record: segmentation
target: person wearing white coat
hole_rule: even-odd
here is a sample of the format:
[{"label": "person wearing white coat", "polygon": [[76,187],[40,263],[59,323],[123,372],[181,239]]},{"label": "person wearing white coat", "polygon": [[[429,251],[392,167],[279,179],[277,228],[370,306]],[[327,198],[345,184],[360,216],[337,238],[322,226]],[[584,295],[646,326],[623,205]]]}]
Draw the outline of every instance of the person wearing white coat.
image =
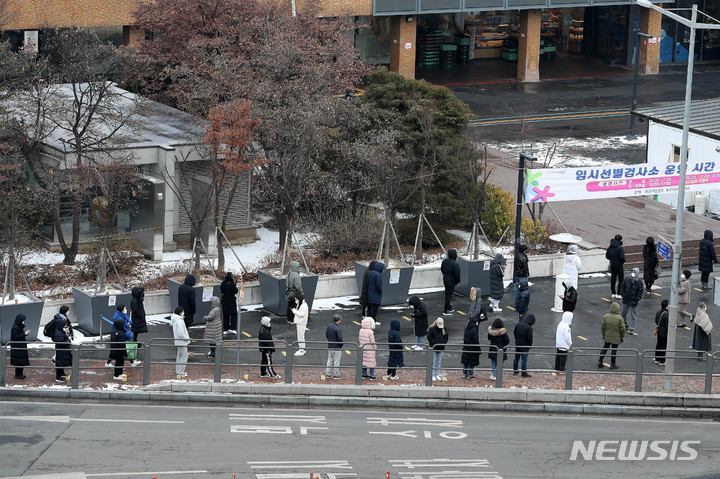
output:
[{"label": "person wearing white coat", "polygon": [[294,324],[296,325],[297,339],[299,349],[295,352],[295,356],[302,356],[306,354],[305,347],[305,331],[308,320],[308,316],[309,312],[307,303],[305,302],[302,294],[298,293],[295,299],[297,306],[291,310],[294,315]]},{"label": "person wearing white coat", "polygon": [[572,338],[571,327],[573,316],[573,312],[564,312],[561,321],[558,325],[556,331],[556,345],[555,370],[560,372],[565,371],[567,357],[567,353],[572,345]]},{"label": "person wearing white coat", "polygon": [[570,276],[570,282],[576,290],[578,287],[578,273],[582,267],[582,263],[579,257],[578,253],[578,249],[577,245],[571,245],[568,252],[564,258],[564,273]]},{"label": "person wearing white coat", "polygon": [[176,374],[178,378],[187,377],[185,370],[188,357],[188,349],[187,347],[190,342],[190,337],[184,320],[185,312],[183,307],[178,306],[171,316],[171,322],[173,330],[174,342],[177,349],[176,360]]}]

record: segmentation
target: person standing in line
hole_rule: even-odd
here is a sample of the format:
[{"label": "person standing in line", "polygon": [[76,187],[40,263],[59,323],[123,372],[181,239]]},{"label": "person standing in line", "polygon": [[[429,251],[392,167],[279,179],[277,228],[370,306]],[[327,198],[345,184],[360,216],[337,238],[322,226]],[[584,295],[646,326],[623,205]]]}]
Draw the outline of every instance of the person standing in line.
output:
[{"label": "person standing in line", "polygon": [[571,285],[568,286],[564,281],[562,284],[564,288],[564,294],[558,296],[562,299],[562,312],[574,312],[576,306],[577,300],[577,290]]},{"label": "person standing in line", "polygon": [[692,286],[691,288],[690,278],[692,274],[690,270],[684,270],[681,277],[678,292],[678,314],[680,321],[677,326],[680,327],[686,328],[687,324],[686,320],[688,319],[692,320],[692,315],[686,309],[690,301]]},{"label": "person standing in line", "polygon": [[699,244],[699,262],[698,269],[701,273],[701,286],[703,290],[709,289],[709,277],[711,272],[713,272],[713,263],[718,263],[718,258],[717,258],[713,243],[713,232],[710,230],[705,230],[704,237]]},{"label": "person standing in line", "polygon": [[522,244],[518,246],[518,253],[515,259],[514,266],[513,281],[515,285],[514,303],[517,303],[520,292],[520,283],[522,280],[529,281],[529,260],[526,253],[528,245]]},{"label": "person standing in line", "polygon": [[449,335],[444,327],[444,322],[443,318],[437,318],[435,322],[430,327],[427,332],[429,346],[433,351],[433,381],[441,381],[442,379],[440,372],[442,360],[443,352],[449,339]]},{"label": "person standing in line", "polygon": [[471,287],[470,292],[470,298],[471,302],[469,306],[468,313],[468,317],[476,319],[474,320],[478,323],[488,320],[485,309],[482,303],[482,291],[480,287]]},{"label": "person standing in line", "polygon": [[[630,277],[626,277],[620,287],[620,294],[622,297],[622,306],[621,313],[627,333],[631,335],[636,335],[635,330],[637,315],[637,306],[643,295],[643,286],[639,279],[639,268],[636,267],[632,269]],[[628,324],[627,317],[627,312],[630,312],[631,318],[630,324]]]},{"label": "person standing in line", "polygon": [[367,379],[372,381],[376,380],[375,374],[376,360],[376,351],[377,347],[374,334],[375,322],[371,317],[364,317],[361,323],[361,328],[359,332],[359,345],[362,351],[362,378]]},{"label": "person standing in line", "polygon": [[[491,361],[492,373],[489,380],[496,380],[497,368],[499,363],[499,367],[502,368],[505,360],[507,359],[507,355],[505,352],[507,346],[510,342],[510,340],[503,322],[500,318],[496,318],[488,329],[488,333],[487,337],[490,342],[490,346],[488,356]],[[502,357],[498,362],[498,352],[502,352]]]},{"label": "person standing in line", "polygon": [[661,309],[656,313],[655,320],[657,328],[657,333],[656,348],[654,362],[660,365],[664,365],[666,360],[666,356],[669,316],[669,301],[665,298],[661,303]]},{"label": "person standing in line", "polygon": [[388,332],[389,354],[387,364],[388,366],[387,375],[390,380],[398,380],[397,369],[404,366],[403,350],[402,339],[400,333],[400,322],[398,318],[393,318],[390,324],[390,328]]},{"label": "person standing in line", "polygon": [[210,302],[211,309],[207,315],[202,318],[206,323],[204,335],[204,339],[209,343],[209,351],[206,356],[211,359],[215,357],[216,345],[222,342],[223,325],[222,322],[223,320],[221,308],[221,300],[216,296],[212,296]]},{"label": "person standing in line", "polygon": [[68,306],[65,305],[60,308],[59,313],[54,316],[54,331],[52,339],[55,344],[56,356],[55,354],[56,377],[56,382],[62,383],[68,381],[63,368],[72,366],[72,352],[71,343],[74,337],[73,330],[70,321],[66,316],[69,310]]},{"label": "person standing in line", "polygon": [[369,276],[372,270],[373,271],[375,266],[377,262],[376,260],[371,260],[368,266],[363,275],[363,279],[359,301],[361,308],[361,315],[363,319],[368,316],[369,312],[368,294],[369,280]]},{"label": "person standing in line", "polygon": [[461,274],[459,266],[457,262],[457,253],[456,249],[449,249],[447,253],[447,258],[444,259],[441,264],[441,272],[443,276],[443,283],[445,291],[445,298],[443,315],[447,316],[452,315],[455,310],[454,309],[451,304],[452,296],[456,285],[460,283],[461,278]]},{"label": "person standing in line", "polygon": [[607,248],[605,257],[609,260],[611,277],[611,295],[612,299],[621,299],[621,296],[617,293],[616,284],[618,289],[624,278],[623,266],[626,260],[621,235],[617,234],[613,239],[611,239],[609,247]]},{"label": "person standing in line", "polygon": [[598,369],[604,367],[604,358],[609,348],[611,348],[611,362],[610,369],[618,369],[616,362],[617,349],[620,343],[624,340],[625,332],[625,325],[622,316],[618,314],[620,311],[620,305],[615,302],[611,303],[609,313],[604,315],[601,322],[601,333],[604,343],[603,348],[600,353],[597,365]]},{"label": "person standing in line", "polygon": [[695,326],[692,344],[692,349],[698,351],[698,361],[706,361],[708,356],[704,353],[708,353],[712,350],[710,334],[713,328],[713,325],[707,313],[707,306],[704,302],[700,302],[698,306],[696,314],[694,318]]},{"label": "person standing in line", "polygon": [[232,272],[226,272],[225,277],[220,286],[221,298],[221,303],[223,318],[222,331],[225,333],[236,335],[237,333],[238,310],[237,303],[237,295],[239,291]]},{"label": "person standing in line", "polygon": [[463,349],[461,357],[461,361],[463,369],[463,379],[476,379],[473,369],[479,365],[479,358],[482,352],[479,339],[479,327],[478,316],[471,317],[469,319],[464,332],[463,341]]},{"label": "person standing in line", "polygon": [[370,273],[368,279],[368,296],[369,310],[368,315],[374,319],[377,327],[381,325],[381,323],[377,321],[377,315],[382,299],[382,273],[385,267],[384,263],[377,261],[373,269]]},{"label": "person standing in line", "polygon": [[[132,320],[128,317],[126,308],[124,304],[118,304],[113,317],[113,325],[111,333],[115,331],[118,325],[121,324],[125,339],[125,341],[132,341],[134,336],[132,332]],[[107,367],[112,367],[112,356],[109,356],[105,365]],[[133,364],[133,366],[141,364],[138,361],[137,364]],[[124,321],[118,324],[117,320]]]},{"label": "person standing in line", "polygon": [[296,327],[297,339],[299,349],[295,352],[295,356],[303,356],[306,354],[305,345],[305,332],[308,321],[309,312],[307,303],[305,302],[302,294],[298,293],[294,299],[297,306],[291,310],[294,316],[294,323]]},{"label": "person standing in line", "polygon": [[123,372],[125,357],[127,352],[126,345],[126,339],[123,330],[123,319],[114,319],[114,328],[110,336],[110,350],[109,358],[115,361],[113,379],[118,380],[124,380],[128,377]]},{"label": "person standing in line", "polygon": [[497,253],[491,264],[489,272],[490,286],[491,310],[494,312],[501,312],[502,310],[499,306],[500,301],[504,295],[504,286],[503,279],[506,266],[506,261],[504,257],[501,253]]},{"label": "person standing in line", "polygon": [[573,317],[573,312],[563,312],[561,321],[556,328],[556,352],[554,369],[559,372],[564,372],[566,368],[567,354],[572,345],[572,337],[571,328]]},{"label": "person standing in line", "polygon": [[271,317],[264,316],[261,320],[261,326],[258,335],[258,345],[261,356],[260,376],[277,379],[281,379],[280,375],[276,373],[273,367],[272,355],[275,351],[274,342],[271,332]]},{"label": "person standing in line", "polygon": [[520,362],[523,377],[528,378],[532,377],[527,371],[527,361],[530,348],[533,344],[533,326],[536,320],[534,314],[527,314],[519,320],[515,327],[513,332],[515,341],[516,349],[513,362],[513,374],[516,375],[519,373],[518,368]]},{"label": "person standing in line", "polygon": [[[144,308],[144,287],[134,287],[131,292],[132,296],[131,303],[131,319],[132,323],[131,328],[133,335],[132,342],[138,342],[139,334],[148,332],[145,309]],[[138,366],[143,362],[136,358],[130,366]],[[140,343],[136,346],[140,349]]]},{"label": "person standing in line", "polygon": [[[337,312],[333,317],[333,321],[326,327],[326,338],[328,342],[328,357],[326,365],[326,378],[332,377],[332,379],[341,379],[340,370],[340,364],[343,342],[343,336],[340,324],[342,320],[342,316]],[[332,367],[332,376],[330,376],[331,372]]]},{"label": "person standing in line", "polygon": [[179,305],[171,316],[171,323],[173,330],[174,344],[177,348],[176,359],[176,372],[177,378],[187,377],[185,370],[188,359],[188,350],[187,346],[190,344],[190,338],[184,318],[185,313],[184,308]]},{"label": "person standing in line", "polygon": [[10,341],[15,344],[11,344],[11,365],[15,367],[14,379],[26,379],[24,372],[24,367],[29,366],[29,359],[27,347],[27,337],[31,331],[25,329],[25,322],[26,316],[23,314],[18,314],[15,319],[11,331]]},{"label": "person standing in line", "polygon": [[582,267],[582,263],[578,253],[578,245],[571,245],[564,258],[564,273],[570,276],[570,283],[576,290],[578,287],[578,274]]},{"label": "person standing in line", "polygon": [[299,271],[299,262],[294,260],[290,261],[290,262],[290,270],[286,279],[286,298],[288,303],[287,310],[287,322],[290,324],[294,323],[294,309],[298,307],[296,300],[299,294],[304,296],[304,292]]},{"label": "person standing in line", "polygon": [[521,278],[518,287],[518,294],[516,297],[516,304],[515,302],[516,311],[521,319],[527,312],[529,308],[530,294],[527,278]]},{"label": "person standing in line", "polygon": [[414,318],[414,326],[417,343],[411,347],[414,350],[423,350],[424,337],[427,333],[428,329],[428,317],[427,307],[424,302],[422,302],[418,296],[411,296],[408,303],[413,306],[414,310],[410,317]]},{"label": "person standing in line", "polygon": [[652,286],[657,278],[657,268],[659,264],[659,261],[657,253],[657,249],[653,237],[647,237],[646,243],[643,247],[643,278],[645,285],[645,293],[651,293]]},{"label": "person standing in line", "polygon": [[196,299],[194,287],[196,283],[195,275],[189,274],[185,278],[183,284],[179,286],[178,293],[178,306],[183,308],[185,314],[184,319],[186,328],[191,326],[194,321],[194,315],[196,312]]}]

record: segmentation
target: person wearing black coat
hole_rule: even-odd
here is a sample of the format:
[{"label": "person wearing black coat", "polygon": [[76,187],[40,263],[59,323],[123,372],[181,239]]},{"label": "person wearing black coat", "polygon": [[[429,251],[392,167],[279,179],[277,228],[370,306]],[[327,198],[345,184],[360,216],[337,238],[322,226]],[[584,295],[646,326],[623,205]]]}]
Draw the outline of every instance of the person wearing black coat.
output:
[{"label": "person wearing black coat", "polygon": [[404,366],[402,339],[400,333],[400,322],[398,318],[393,318],[390,324],[390,328],[388,332],[389,354],[387,363],[388,367],[387,374],[388,378],[392,380],[398,380],[397,369]]},{"label": "person wearing black coat", "polygon": [[281,377],[274,370],[272,360],[272,355],[275,351],[274,343],[271,331],[271,318],[266,316],[261,319],[261,327],[258,336],[259,343],[258,341],[259,350],[261,353],[261,365],[260,367],[261,377],[268,377],[278,379]]},{"label": "person wearing black coat", "polygon": [[443,315],[452,315],[454,310],[451,304],[452,297],[456,285],[460,283],[461,277],[460,269],[457,260],[457,251],[454,249],[449,249],[447,253],[447,258],[444,259],[441,264],[441,272],[443,276],[443,283],[445,290],[445,299]]},{"label": "person wearing black coat", "polygon": [[194,275],[188,274],[185,279],[183,284],[178,288],[178,306],[183,308],[185,312],[184,321],[187,328],[194,323],[194,315],[196,312],[196,300],[194,288],[196,283],[196,279]]},{"label": "person wearing black coat", "polygon": [[432,324],[428,330],[428,343],[433,352],[433,374],[432,381],[441,381],[440,371],[444,349],[449,339],[449,335],[444,326],[444,322],[443,318],[437,318],[437,320]]},{"label": "person wearing black coat", "polygon": [[363,275],[363,279],[359,301],[362,309],[361,314],[363,318],[369,315],[368,289],[369,285],[369,276],[371,272],[375,269],[376,260],[372,260],[369,264]]},{"label": "person wearing black coat", "polygon": [[488,333],[487,337],[490,342],[490,346],[488,356],[491,360],[492,374],[490,378],[492,380],[496,379],[497,362],[498,350],[503,352],[502,360],[500,362],[500,366],[502,369],[502,364],[507,358],[505,350],[510,341],[509,337],[505,328],[503,322],[500,318],[496,318],[490,327],[488,327]]},{"label": "person wearing black coat", "polygon": [[470,318],[466,326],[463,337],[463,348],[461,357],[461,361],[463,368],[463,379],[475,379],[474,372],[474,368],[479,365],[479,359],[482,351],[479,339],[479,330],[477,317],[473,318]]},{"label": "person wearing black coat", "polygon": [[518,246],[518,251],[514,261],[513,276],[513,281],[515,285],[514,301],[517,303],[520,292],[519,284],[523,279],[527,282],[529,279],[529,260],[526,253],[527,249],[527,245],[522,244]]},{"label": "person wearing black coat", "polygon": [[657,278],[656,269],[659,263],[657,252],[657,248],[654,242],[654,237],[647,237],[646,243],[643,247],[643,278],[645,285],[645,293],[651,293],[651,288]]},{"label": "person wearing black coat", "polygon": [[[620,287],[620,294],[623,298],[621,312],[628,334],[632,335],[636,335],[635,330],[637,315],[637,306],[643,295],[643,286],[639,279],[639,268],[636,267],[632,269],[630,277],[626,277]],[[632,316],[628,326],[627,316],[628,310]]]},{"label": "person wearing black coat", "polygon": [[698,269],[701,273],[701,281],[702,289],[708,289],[709,276],[713,269],[713,263],[718,263],[718,258],[717,258],[713,243],[713,232],[710,230],[705,230],[704,237],[699,244],[699,262]]},{"label": "person wearing black coat", "polygon": [[54,316],[54,330],[52,339],[55,344],[55,350],[56,382],[66,382],[67,380],[63,368],[72,366],[72,349],[71,342],[73,338],[73,330],[70,321],[66,315],[69,310],[69,306],[62,306],[59,313]]},{"label": "person wearing black coat", "polygon": [[621,235],[617,234],[610,242],[610,244],[606,251],[605,257],[609,260],[611,277],[611,291],[613,299],[622,299],[617,293],[616,295],[616,283],[618,287],[624,281],[623,266],[626,260]]},{"label": "person wearing black coat", "polygon": [[559,296],[562,300],[562,312],[574,312],[576,306],[577,300],[577,291],[572,284],[569,285],[564,282],[562,284],[564,288],[564,294]]},{"label": "person wearing black coat", "polygon": [[148,332],[146,320],[146,315],[144,307],[144,295],[145,287],[134,287],[131,292],[132,296],[131,303],[131,317],[132,321],[131,330],[133,334],[133,343],[138,341],[139,334]]},{"label": "person wearing black coat", "polygon": [[223,315],[223,332],[227,332],[233,334],[237,334],[237,324],[238,318],[237,299],[238,289],[232,272],[226,272],[225,277],[220,286],[221,298],[221,307]]},{"label": "person wearing black coat", "polygon": [[412,349],[417,350],[423,350],[424,337],[427,333],[428,329],[428,315],[427,306],[422,302],[418,296],[412,296],[408,301],[414,310],[411,316],[414,320],[414,327],[417,340],[416,345],[412,346]]},{"label": "person wearing black coat", "polygon": [[15,367],[14,379],[25,379],[24,371],[24,367],[29,365],[29,360],[27,348],[27,341],[26,337],[32,331],[24,329],[26,316],[23,314],[18,314],[15,319],[14,323],[11,330],[11,335],[10,339],[13,344],[11,344],[11,365]]},{"label": "person wearing black coat", "polygon": [[497,253],[494,259],[492,260],[489,272],[490,282],[491,311],[498,312],[503,311],[499,306],[499,301],[503,298],[504,292],[504,282],[503,284],[504,271],[506,267],[506,260],[501,253]]},{"label": "person wearing black coat", "polygon": [[121,380],[127,378],[123,371],[125,357],[127,353],[124,329],[125,325],[123,319],[115,319],[113,325],[114,327],[110,336],[110,349],[109,358],[115,360],[114,379]]},{"label": "person wearing black coat", "polygon": [[519,289],[515,304],[516,310],[521,319],[527,312],[529,308],[530,294],[527,278],[521,278],[519,284]]},{"label": "person wearing black coat", "polygon": [[656,313],[655,320],[657,328],[657,332],[656,349],[654,362],[661,365],[665,364],[666,358],[665,359],[666,353],[668,332],[669,310],[669,301],[665,298],[661,303],[661,310]]},{"label": "person wearing black coat", "polygon": [[513,364],[513,374],[516,375],[519,373],[518,368],[518,363],[521,362],[522,373],[522,377],[531,377],[531,375],[527,373],[527,363],[529,348],[527,346],[533,346],[533,331],[532,327],[536,320],[535,316],[531,314],[528,314],[521,319],[515,327],[513,332],[515,341],[516,349]]}]

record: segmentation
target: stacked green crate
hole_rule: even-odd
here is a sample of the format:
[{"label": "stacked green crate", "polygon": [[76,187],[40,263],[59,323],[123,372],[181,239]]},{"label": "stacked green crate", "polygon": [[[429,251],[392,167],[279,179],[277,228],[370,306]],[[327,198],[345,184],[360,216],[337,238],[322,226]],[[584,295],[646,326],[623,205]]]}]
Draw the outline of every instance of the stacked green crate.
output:
[{"label": "stacked green crate", "polygon": [[465,64],[469,63],[470,40],[470,36],[466,34],[456,34],[454,37],[454,42],[457,47],[456,64]]},{"label": "stacked green crate", "polygon": [[518,39],[512,37],[507,39],[503,41],[502,59],[509,61],[518,61]]},{"label": "stacked green crate", "polygon": [[540,50],[541,60],[546,61],[550,61],[554,60],[556,49],[556,41],[550,38],[544,37],[541,40],[541,46]]},{"label": "stacked green crate", "polygon": [[457,49],[457,45],[453,44],[442,44],[441,47],[440,62],[441,68],[446,69],[455,67],[455,62]]},{"label": "stacked green crate", "polygon": [[423,28],[418,35],[417,62],[418,67],[427,68],[437,68],[440,64],[441,46],[443,42],[443,31],[440,29]]}]

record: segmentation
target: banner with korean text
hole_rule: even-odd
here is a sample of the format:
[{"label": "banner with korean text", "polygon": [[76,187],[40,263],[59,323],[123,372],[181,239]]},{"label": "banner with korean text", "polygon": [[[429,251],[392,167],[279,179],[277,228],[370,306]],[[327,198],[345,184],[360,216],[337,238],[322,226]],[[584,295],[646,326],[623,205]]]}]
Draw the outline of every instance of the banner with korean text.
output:
[{"label": "banner with korean text", "polygon": [[[660,165],[612,165],[577,168],[527,169],[525,203],[531,203],[595,199],[663,194],[677,192],[679,183],[679,162]],[[688,163],[686,173],[686,191],[720,189],[720,162]]]}]

